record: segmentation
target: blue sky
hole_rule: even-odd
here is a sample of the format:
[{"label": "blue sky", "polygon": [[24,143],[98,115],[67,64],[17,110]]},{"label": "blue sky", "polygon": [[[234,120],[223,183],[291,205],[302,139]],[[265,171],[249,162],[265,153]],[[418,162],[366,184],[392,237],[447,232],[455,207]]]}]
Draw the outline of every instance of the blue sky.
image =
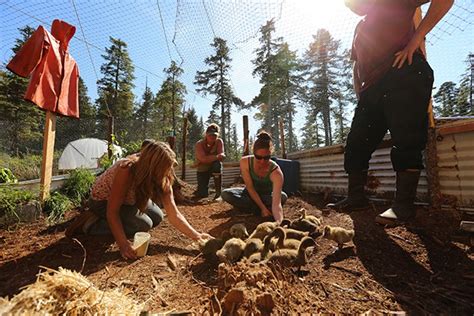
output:
[{"label": "blue sky", "polygon": [[[77,27],[76,37],[71,41],[70,51],[79,64],[81,74],[87,85],[92,99],[96,98],[96,74],[100,78],[100,66],[103,62],[101,55],[109,44],[108,36],[119,37],[127,43],[130,55],[136,66],[135,95],[140,98],[145,88],[145,81],[156,93],[164,78],[163,69],[169,66],[171,58],[181,63],[185,73],[182,79],[188,89],[186,107],[193,107],[206,119],[212,105],[212,96],[203,97],[196,93],[193,82],[196,71],[206,69],[202,60],[213,53],[210,43],[215,35],[227,40],[233,57],[231,80],[237,96],[248,102],[259,92],[258,79],[252,77],[253,50],[258,46],[258,28],[273,17],[276,21],[276,33],[289,43],[292,50],[297,50],[300,56],[307,48],[318,28],[327,28],[335,38],[341,40],[342,47],[346,48],[350,46],[353,30],[359,18],[344,7],[343,0],[243,0],[236,1],[168,0],[151,1],[137,0],[102,1],[82,0],[45,0],[21,1],[0,0],[0,61],[3,65],[12,57],[11,48],[18,33],[17,28],[27,25],[35,27],[42,23],[49,29],[53,18],[63,19]],[[467,66],[464,62],[469,52],[474,52],[474,16],[473,12],[474,0],[456,0],[453,8],[448,15],[427,38],[428,59],[435,71],[435,87],[448,80],[457,81]],[[252,136],[261,124],[252,118],[253,112],[234,110],[233,119],[241,136],[242,114],[250,115],[250,130]],[[300,108],[297,116],[296,129],[300,129],[304,123],[304,109]],[[92,45],[86,46],[84,39]]]}]

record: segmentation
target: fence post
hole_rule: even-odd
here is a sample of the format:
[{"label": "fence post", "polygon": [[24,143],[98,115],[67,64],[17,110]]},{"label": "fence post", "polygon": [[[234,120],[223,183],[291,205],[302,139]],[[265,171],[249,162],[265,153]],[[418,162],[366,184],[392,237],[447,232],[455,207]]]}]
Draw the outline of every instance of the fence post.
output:
[{"label": "fence post", "polygon": [[181,178],[184,182],[185,179],[186,171],[186,147],[187,133],[187,129],[188,121],[187,116],[184,116],[183,123],[183,129],[182,148],[182,171]]},{"label": "fence post", "polygon": [[249,116],[245,115],[243,117],[243,130],[244,144],[243,156],[249,155],[249,138],[248,121],[248,117]]},{"label": "fence post", "polygon": [[284,129],[283,126],[283,121],[280,117],[279,122],[279,126],[280,138],[280,142],[282,154],[282,158],[285,159],[287,158],[286,150],[285,145]]},{"label": "fence post", "polygon": [[56,126],[56,116],[53,112],[47,111],[46,112],[43,145],[43,150],[41,170],[40,187],[40,201],[43,202],[49,197],[50,186],[51,186],[54,149]]}]

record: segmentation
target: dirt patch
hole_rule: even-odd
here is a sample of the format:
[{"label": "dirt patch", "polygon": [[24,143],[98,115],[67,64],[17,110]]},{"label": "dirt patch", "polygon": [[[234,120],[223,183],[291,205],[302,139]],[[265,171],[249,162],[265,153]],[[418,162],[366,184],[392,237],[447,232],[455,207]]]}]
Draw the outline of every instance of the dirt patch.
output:
[{"label": "dirt patch", "polygon": [[[41,220],[35,223],[20,226],[10,231],[0,230],[0,296],[12,296],[24,286],[33,282],[42,266],[56,269],[60,266],[81,272],[101,290],[122,287],[130,291],[133,298],[140,302],[145,302],[146,310],[153,312],[186,311],[199,315],[204,313],[211,314],[221,309],[227,314],[280,314],[295,312],[363,313],[369,311],[406,311],[412,313],[472,314],[474,310],[474,263],[474,254],[468,246],[450,241],[450,237],[459,224],[457,213],[453,211],[431,212],[425,208],[420,208],[415,223],[409,227],[385,228],[375,224],[373,219],[384,207],[375,204],[372,210],[348,214],[320,211],[324,202],[318,194],[304,197],[291,197],[284,207],[286,218],[295,219],[299,208],[306,207],[308,213],[322,218],[322,223],[356,230],[354,241],[334,254],[335,243],[326,239],[318,239],[319,250],[314,251],[300,273],[295,270],[276,270],[265,265],[248,265],[242,262],[234,265],[221,265],[214,259],[203,258],[189,240],[177,232],[166,220],[151,232],[152,237],[147,256],[133,262],[123,261],[111,238],[79,236],[76,242],[64,238],[65,224],[49,227]],[[244,223],[251,232],[263,220],[248,214],[242,214],[224,202],[213,202],[209,199],[196,200],[187,195],[193,190],[185,188],[186,202],[178,207],[196,228],[216,236],[236,223]],[[67,214],[67,219],[73,218],[77,211]]]}]

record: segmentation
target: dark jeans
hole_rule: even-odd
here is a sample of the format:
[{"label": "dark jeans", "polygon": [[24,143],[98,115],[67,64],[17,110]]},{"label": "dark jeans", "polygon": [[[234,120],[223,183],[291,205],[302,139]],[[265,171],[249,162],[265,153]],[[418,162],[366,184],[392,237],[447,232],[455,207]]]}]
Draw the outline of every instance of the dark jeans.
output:
[{"label": "dark jeans", "polygon": [[215,175],[220,175],[222,172],[222,162],[218,160],[215,160],[211,165],[210,169],[206,171],[201,172],[197,172],[197,179],[198,185],[197,192],[198,196],[203,197],[207,197],[209,193],[208,192],[208,187],[210,178]]},{"label": "dark jeans", "polygon": [[412,65],[405,64],[401,69],[393,68],[377,83],[361,93],[359,101],[357,105],[345,148],[344,167],[347,173],[358,172],[368,169],[371,156],[389,129],[393,145],[391,152],[391,161],[395,171],[403,171],[409,169],[423,169],[422,152],[426,145],[427,139],[428,117],[427,111],[433,84],[433,72],[428,63],[419,55],[415,55]]},{"label": "dark jeans", "polygon": [[[126,236],[132,236],[137,232],[145,232],[158,225],[162,221],[164,216],[162,210],[149,199],[147,207],[144,213],[139,212],[137,207],[129,205],[122,205],[120,209],[120,217]],[[111,233],[106,217],[107,201],[97,201],[89,198],[89,209],[100,218],[88,228],[86,233],[92,235],[107,235]]]},{"label": "dark jeans", "polygon": [[[233,206],[237,209],[244,211],[254,213],[260,217],[261,211],[257,204],[253,200],[250,196],[248,192],[245,188],[229,188],[222,191],[221,195],[222,199]],[[262,201],[270,211],[272,207],[272,194],[263,195],[259,195]],[[288,197],[286,193],[282,191],[281,194],[281,204],[283,205],[286,201]]]}]

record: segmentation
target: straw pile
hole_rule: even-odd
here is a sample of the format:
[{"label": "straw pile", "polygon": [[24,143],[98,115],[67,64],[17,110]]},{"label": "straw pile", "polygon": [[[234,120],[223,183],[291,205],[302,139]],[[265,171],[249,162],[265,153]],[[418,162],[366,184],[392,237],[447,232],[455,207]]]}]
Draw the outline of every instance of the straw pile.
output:
[{"label": "straw pile", "polygon": [[58,315],[62,314],[73,315],[113,315],[117,314],[124,315],[137,315],[141,312],[143,305],[136,302],[127,296],[122,289],[118,288],[102,291],[97,288],[85,277],[82,274],[65,269],[59,267],[59,271],[49,270],[39,274],[36,282],[27,286],[26,288],[9,300],[5,298],[0,298],[0,315],[12,314],[31,315]]}]

